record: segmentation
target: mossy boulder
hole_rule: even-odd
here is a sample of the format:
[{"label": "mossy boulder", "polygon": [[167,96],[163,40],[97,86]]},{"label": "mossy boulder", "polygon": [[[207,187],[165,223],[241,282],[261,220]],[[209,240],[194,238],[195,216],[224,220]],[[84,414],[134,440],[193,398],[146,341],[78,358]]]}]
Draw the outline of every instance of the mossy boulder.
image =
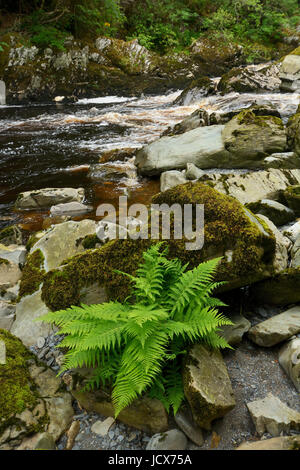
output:
[{"label": "mossy boulder", "polygon": [[289,120],[287,124],[287,141],[289,149],[293,151],[298,155],[300,155],[300,112],[297,111],[297,113],[289,118]]},{"label": "mossy boulder", "polygon": [[294,211],[279,202],[267,199],[262,199],[262,200],[248,204],[246,207],[256,214],[261,214],[267,217],[277,226],[281,226],[286,224],[294,220],[295,220],[295,215]]},{"label": "mossy boulder", "polygon": [[0,231],[0,244],[8,246],[11,245],[22,245],[22,233],[18,226],[14,225],[5,228]]},{"label": "mossy boulder", "polygon": [[282,196],[289,208],[293,210],[295,212],[296,216],[300,216],[300,185],[292,185],[287,188],[282,194]]},{"label": "mossy boulder", "polygon": [[258,304],[275,305],[283,306],[300,302],[300,268],[296,267],[297,268],[289,268],[276,275],[269,279],[254,284],[251,288],[250,294],[252,299]]},{"label": "mossy boulder", "polygon": [[[169,245],[169,254],[171,258],[177,257],[184,263],[188,262],[191,269],[207,259],[219,256],[225,256],[219,266],[217,279],[228,281],[227,290],[252,283],[258,280],[272,275],[275,271],[273,264],[275,256],[276,246],[275,236],[264,222],[260,222],[237,201],[230,197],[221,194],[208,186],[201,183],[188,183],[171,189],[154,197],[152,203],[159,204],[166,203],[170,205],[177,203],[181,205],[188,204],[204,204],[205,210],[205,227],[204,231],[205,243],[201,250],[187,251],[185,245],[187,239],[177,240],[171,239],[165,242]],[[92,249],[69,259],[63,262],[61,267],[50,271],[45,275],[42,290],[42,298],[48,307],[53,310],[63,309],[80,303],[80,293],[82,288],[96,283],[107,290],[109,298],[123,300],[128,296],[129,286],[127,278],[115,272],[116,269],[133,275],[142,259],[142,254],[155,240],[112,240],[99,249]]]},{"label": "mossy boulder", "polygon": [[34,355],[24,346],[20,340],[7,331],[0,329],[0,343],[5,345],[6,357],[4,363],[0,362],[0,404],[1,408],[0,421],[0,449],[12,449],[20,446],[23,440],[31,436],[47,431],[56,441],[70,424],[73,414],[71,403],[71,397],[53,371],[38,363]]}]

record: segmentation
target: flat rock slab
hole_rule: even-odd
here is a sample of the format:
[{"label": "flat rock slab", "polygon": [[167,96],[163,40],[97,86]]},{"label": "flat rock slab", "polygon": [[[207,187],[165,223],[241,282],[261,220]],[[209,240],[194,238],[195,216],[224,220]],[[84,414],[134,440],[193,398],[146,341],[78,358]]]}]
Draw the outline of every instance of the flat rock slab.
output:
[{"label": "flat rock slab", "polygon": [[114,424],[115,420],[113,417],[109,417],[103,421],[99,420],[94,423],[91,428],[92,432],[96,433],[98,435],[105,436],[109,431],[112,425]]},{"label": "flat rock slab", "polygon": [[249,331],[248,335],[253,342],[260,346],[267,347],[271,347],[287,339],[300,332],[300,306],[296,306],[286,311],[252,327]]},{"label": "flat rock slab", "polygon": [[235,399],[227,369],[222,356],[218,350],[211,350],[202,345],[198,344],[191,349],[186,361],[183,372],[184,393],[190,405],[195,423],[202,428],[210,430],[212,421],[222,417],[235,407]]},{"label": "flat rock slab", "polygon": [[270,439],[263,440],[254,442],[245,442],[235,449],[238,450],[248,450],[246,451],[252,450],[256,451],[263,450],[267,451],[270,450],[300,450],[300,437],[296,436],[289,436],[287,437],[277,437]]},{"label": "flat rock slab", "polygon": [[274,437],[278,436],[283,432],[288,433],[292,430],[300,430],[300,413],[290,408],[277,398],[270,393],[268,396],[263,399],[247,403],[247,406],[257,431],[261,437],[266,431]]},{"label": "flat rock slab", "polygon": [[279,353],[279,362],[282,367],[290,378],[294,384],[296,389],[300,392],[300,338],[294,338],[282,347]]},{"label": "flat rock slab", "polygon": [[78,202],[68,202],[70,203],[59,204],[52,206],[50,210],[50,214],[53,216],[65,216],[63,215],[71,216],[75,216],[79,215],[84,214],[91,211],[92,209],[91,207]]},{"label": "flat rock slab", "polygon": [[150,440],[145,450],[165,450],[163,451],[170,450],[185,450],[187,445],[187,439],[185,435],[180,431],[176,429],[171,430],[164,433],[155,434]]},{"label": "flat rock slab", "polygon": [[15,208],[21,210],[28,209],[32,209],[49,208],[54,205],[62,203],[74,202],[82,202],[85,196],[83,188],[46,188],[41,190],[23,192],[19,194],[15,204]]},{"label": "flat rock slab", "polygon": [[174,418],[177,425],[190,440],[198,446],[201,447],[204,443],[202,431],[200,427],[196,425],[192,417],[191,413],[189,409],[180,409],[176,414]]}]

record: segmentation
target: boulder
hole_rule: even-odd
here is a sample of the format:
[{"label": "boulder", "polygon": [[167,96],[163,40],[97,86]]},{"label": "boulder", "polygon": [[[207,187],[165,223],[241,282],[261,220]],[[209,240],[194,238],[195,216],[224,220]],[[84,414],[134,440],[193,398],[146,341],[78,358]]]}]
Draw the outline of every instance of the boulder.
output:
[{"label": "boulder", "polygon": [[186,398],[190,405],[195,423],[205,429],[210,430],[212,421],[222,417],[235,407],[235,400],[229,376],[221,354],[218,350],[210,350],[204,346],[199,344],[192,347],[186,360],[183,370],[184,391]]},{"label": "boulder", "polygon": [[279,90],[280,84],[281,82],[278,76],[279,72],[279,68],[277,64],[269,66],[265,66],[261,68],[256,66],[243,67],[233,68],[231,71],[224,74],[218,84],[217,89],[224,94],[232,92],[247,93],[251,92],[274,91],[272,92]]},{"label": "boulder", "polygon": [[254,401],[247,404],[248,409],[255,426],[257,432],[261,437],[266,431],[274,437],[280,436],[283,433],[288,433],[292,430],[298,431],[300,428],[300,413],[290,408],[282,402],[275,396],[270,393],[263,399]]},{"label": "boulder", "polygon": [[99,161],[99,163],[104,163],[125,161],[133,157],[138,149],[139,148],[121,148],[119,149],[107,150],[102,152],[101,157]]},{"label": "boulder", "polygon": [[15,245],[11,245],[7,246],[0,244],[0,259],[5,259],[19,266],[23,266],[25,263],[27,255],[27,251],[25,246]]},{"label": "boulder", "polygon": [[265,170],[253,172],[245,172],[238,174],[224,174],[215,172],[212,174],[207,174],[201,178],[201,181],[206,182],[218,191],[231,196],[237,199],[243,204],[248,204],[263,199],[274,199],[279,198],[280,191],[286,189],[292,184],[296,184],[300,183],[300,170],[287,170],[271,169],[269,170]]},{"label": "boulder", "polygon": [[69,203],[59,204],[51,207],[50,212],[51,216],[62,216],[67,215],[72,217],[81,215],[91,211],[92,209],[91,207],[78,202],[71,202]]},{"label": "boulder", "polygon": [[[64,386],[51,370],[38,365],[36,359],[25,347],[20,340],[4,330],[0,330],[0,339],[6,344],[6,362],[0,366],[1,379],[0,402],[1,407],[0,430],[0,449],[27,448],[31,450],[35,448],[35,440],[29,441],[36,434],[47,432],[55,442],[70,425],[74,413],[71,402],[71,395],[65,391]],[[22,446],[23,441],[26,445]]]},{"label": "boulder", "polygon": [[300,302],[300,268],[289,268],[275,275],[269,279],[264,280],[253,285],[250,289],[250,294],[256,303],[271,305],[284,306]]},{"label": "boulder", "polygon": [[201,100],[202,98],[211,94],[215,91],[214,85],[211,79],[205,76],[204,76],[192,81],[188,87],[183,90],[179,97],[175,99],[174,105],[181,106],[189,106]]},{"label": "boulder", "polygon": [[300,332],[300,307],[296,306],[278,315],[276,315],[256,325],[249,330],[248,334],[251,340],[260,346],[267,347],[273,346],[283,341]]},{"label": "boulder", "polygon": [[297,48],[284,58],[282,62],[279,77],[281,79],[281,83],[280,87],[283,91],[294,92],[300,91],[300,49]]},{"label": "boulder", "polygon": [[187,446],[187,438],[182,432],[177,429],[173,429],[166,432],[153,435],[148,444],[147,445],[146,450],[155,451],[182,450],[185,450]]},{"label": "boulder", "polygon": [[178,123],[173,126],[166,129],[161,135],[161,137],[168,136],[179,135],[199,127],[208,126],[209,124],[209,116],[208,112],[204,109],[200,108],[193,112],[192,114],[188,116],[182,121]]},{"label": "boulder", "polygon": [[169,171],[163,172],[160,177],[160,189],[162,192],[180,184],[183,184],[187,182],[187,180],[183,173],[177,170],[171,170]]},{"label": "boulder", "polygon": [[263,160],[264,168],[268,168],[289,169],[295,169],[299,168],[300,164],[300,160],[299,155],[298,155],[294,152],[284,152],[280,153],[275,153],[267,157]]},{"label": "boulder", "polygon": [[202,170],[197,167],[192,163],[187,163],[187,166],[185,172],[185,176],[187,180],[195,180],[199,179],[205,174]]},{"label": "boulder", "polygon": [[281,349],[279,353],[279,362],[282,367],[290,378],[298,392],[300,392],[300,338],[298,337],[292,339],[285,344]]},{"label": "boulder", "polygon": [[290,209],[292,209],[296,215],[296,216],[300,216],[300,185],[291,185],[284,190],[282,194],[282,197]]},{"label": "boulder", "polygon": [[282,226],[294,220],[295,220],[295,215],[294,211],[280,203],[279,202],[267,199],[263,199],[259,201],[251,203],[246,205],[246,207],[256,214],[261,214],[265,216],[270,220],[277,226]]},{"label": "boulder", "polygon": [[285,437],[278,437],[252,442],[245,442],[235,449],[237,450],[244,451],[242,450],[250,451],[252,450],[257,451],[261,450],[266,451],[277,450],[275,451],[284,450],[300,450],[300,436],[287,436]]},{"label": "boulder", "polygon": [[286,129],[287,133],[287,140],[288,148],[295,153],[298,158],[300,155],[300,111],[298,107],[297,113],[289,118]]},{"label": "boulder", "polygon": [[15,208],[19,210],[30,209],[34,209],[49,208],[54,205],[62,203],[75,202],[82,202],[84,199],[84,188],[73,189],[75,188],[46,188],[38,190],[20,193],[17,199],[15,204]]},{"label": "boulder", "polygon": [[267,226],[272,233],[275,238],[276,243],[274,255],[273,262],[274,273],[279,273],[284,270],[288,267],[289,259],[289,251],[291,247],[291,243],[289,239],[282,235],[282,234],[272,222],[264,215],[258,214],[257,217],[258,220],[267,225]]},{"label": "boulder", "polygon": [[281,227],[280,230],[283,234],[286,237],[291,240],[292,243],[295,243],[297,239],[300,234],[300,221],[298,221],[293,224],[288,226]]},{"label": "boulder", "polygon": [[12,245],[22,245],[22,233],[18,226],[14,225],[5,228],[0,231],[0,244],[7,246]]},{"label": "boulder", "polygon": [[250,330],[251,324],[247,319],[240,314],[236,314],[232,316],[231,315],[227,315],[229,319],[233,322],[233,325],[226,325],[220,328],[219,334],[231,345],[235,345],[241,342],[244,334]]}]

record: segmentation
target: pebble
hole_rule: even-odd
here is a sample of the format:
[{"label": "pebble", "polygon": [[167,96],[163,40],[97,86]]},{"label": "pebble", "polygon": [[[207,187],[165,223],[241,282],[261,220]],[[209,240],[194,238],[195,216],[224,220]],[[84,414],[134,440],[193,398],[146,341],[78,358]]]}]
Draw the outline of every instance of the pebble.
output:
[{"label": "pebble", "polygon": [[44,337],[43,338],[42,336],[38,338],[37,341],[37,346],[40,350],[41,349],[44,347],[46,341]]},{"label": "pebble", "polygon": [[109,431],[108,435],[110,439],[113,439],[115,435],[115,432],[113,431]]}]

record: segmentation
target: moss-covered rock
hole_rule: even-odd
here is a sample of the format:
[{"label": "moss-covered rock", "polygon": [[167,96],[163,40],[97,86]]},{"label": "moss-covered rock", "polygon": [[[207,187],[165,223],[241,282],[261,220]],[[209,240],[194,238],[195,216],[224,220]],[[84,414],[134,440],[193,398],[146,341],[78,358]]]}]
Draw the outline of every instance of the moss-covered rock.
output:
[{"label": "moss-covered rock", "polygon": [[27,261],[22,273],[21,283],[20,284],[19,299],[26,295],[32,294],[39,289],[41,282],[42,284],[45,273],[44,266],[44,262],[45,258],[41,250],[37,249],[32,253],[28,255]]},{"label": "moss-covered rock", "polygon": [[261,68],[263,69],[256,70],[252,68],[244,67],[234,68],[227,73],[223,75],[218,85],[218,91],[225,93],[236,92],[243,93],[252,92],[271,91],[278,90],[280,85],[280,80],[278,76],[279,68],[276,64],[274,65]]},{"label": "moss-covered rock", "polygon": [[23,244],[22,243],[22,233],[20,229],[15,225],[4,228],[0,232],[0,244],[6,245],[7,246],[16,244],[17,245]]},{"label": "moss-covered rock", "polygon": [[[205,243],[203,249],[196,251],[187,251],[185,247],[187,239],[177,240],[172,239],[167,241],[170,258],[177,257],[184,263],[188,262],[191,269],[203,261],[218,256],[224,256],[218,270],[218,279],[229,281],[227,288],[233,288],[249,284],[270,275],[274,272],[273,262],[274,258],[276,243],[275,237],[267,226],[260,222],[237,201],[230,197],[223,195],[206,185],[199,183],[188,183],[171,189],[154,197],[153,202],[157,204],[166,203],[170,205],[177,203],[181,205],[188,204],[205,204]],[[116,269],[133,275],[142,258],[142,254],[151,244],[157,242],[152,240],[112,240],[99,249],[89,250],[64,262],[60,268],[50,271],[45,275],[42,290],[42,298],[48,307],[54,310],[65,308],[80,303],[80,292],[83,287],[96,283],[106,288],[110,298],[123,300],[128,296],[129,286],[127,278],[115,272]]]},{"label": "moss-covered rock", "polygon": [[300,155],[300,113],[298,110],[295,115],[291,116],[287,124],[287,141],[289,149],[293,151],[298,155]]},{"label": "moss-covered rock", "polygon": [[251,297],[257,304],[276,305],[283,306],[300,302],[300,268],[289,268],[269,279],[254,284],[251,289]]},{"label": "moss-covered rock", "polygon": [[291,209],[295,212],[296,216],[300,216],[300,185],[292,185],[287,188],[282,194],[282,196],[286,202],[286,203],[290,209]]}]

